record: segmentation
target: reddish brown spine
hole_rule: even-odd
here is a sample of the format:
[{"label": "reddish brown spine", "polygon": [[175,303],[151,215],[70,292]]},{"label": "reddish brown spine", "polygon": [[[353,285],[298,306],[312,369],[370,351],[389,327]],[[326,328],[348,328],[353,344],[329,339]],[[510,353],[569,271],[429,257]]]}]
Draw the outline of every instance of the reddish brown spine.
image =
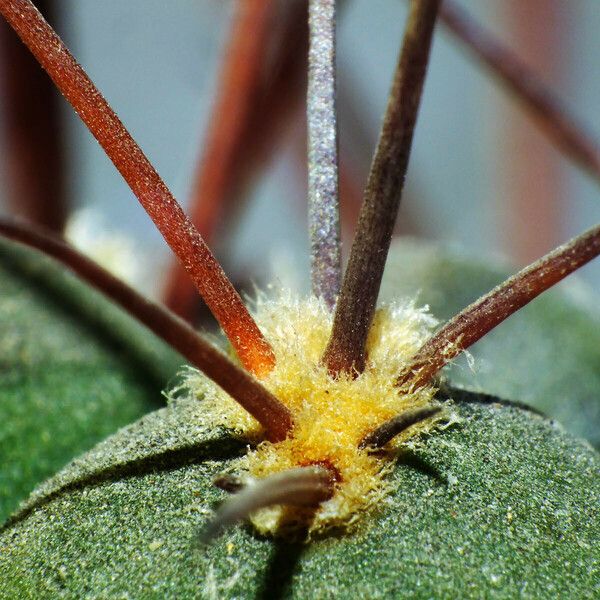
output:
[{"label": "reddish brown spine", "polygon": [[401,373],[397,381],[398,386],[418,387],[427,384],[436,373],[446,364],[485,335],[504,320],[561,280],[600,254],[600,224],[558,248],[516,274],[470,305],[454,317],[422,346],[405,372]]},{"label": "reddish brown spine", "polygon": [[332,332],[322,360],[333,377],[342,372],[350,373],[363,372],[366,358],[365,346],[375,307],[406,175],[423,84],[425,79],[436,18],[440,2],[436,0],[412,0],[401,51],[375,155],[373,159],[355,236],[335,312]]},{"label": "reddish brown spine", "polygon": [[[227,205],[235,200],[235,192],[240,169],[238,164],[243,155],[250,122],[256,110],[262,87],[264,66],[266,62],[270,28],[274,11],[273,0],[239,0],[228,47],[220,77],[218,97],[212,111],[204,150],[198,162],[191,195],[190,211],[191,219],[203,237],[211,244],[223,215],[233,210]],[[169,271],[165,292],[165,303],[180,316],[192,320],[197,300],[185,271],[179,263],[174,263]]]},{"label": "reddish brown spine", "polygon": [[236,365],[199,335],[193,328],[167,309],[146,299],[133,289],[59,238],[42,231],[18,223],[0,219],[0,235],[41,251],[47,255],[53,257],[112,300],[170,345],[230,395],[265,427],[268,438],[275,442],[284,439],[292,427],[292,417],[288,409],[248,373]]},{"label": "reddish brown spine", "polygon": [[273,352],[235,290],[202,238],[137,144],[92,82],[30,0],[0,0],[0,11],[47,72],[98,141],[124,178],[194,282],[204,300],[222,327],[245,367],[259,376],[269,372],[275,361]]}]

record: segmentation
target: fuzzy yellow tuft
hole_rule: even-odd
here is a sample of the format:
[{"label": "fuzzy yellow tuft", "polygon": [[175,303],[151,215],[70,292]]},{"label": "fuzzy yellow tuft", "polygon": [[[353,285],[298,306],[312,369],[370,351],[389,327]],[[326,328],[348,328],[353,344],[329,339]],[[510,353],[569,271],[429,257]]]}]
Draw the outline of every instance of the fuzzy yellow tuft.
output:
[{"label": "fuzzy yellow tuft", "polygon": [[[397,376],[429,335],[436,321],[423,309],[417,309],[412,302],[385,306],[377,310],[367,342],[368,361],[364,373],[354,379],[343,375],[337,380],[332,379],[320,361],[331,331],[332,317],[323,303],[314,298],[298,299],[289,294],[275,300],[259,299],[255,310],[257,322],[274,349],[277,365],[262,383],[292,411],[295,427],[289,438],[279,443],[262,442],[242,459],[239,467],[254,477],[262,477],[298,466],[323,463],[336,469],[340,477],[333,497],[321,505],[312,518],[310,531],[322,531],[330,527],[349,526],[355,522],[361,512],[377,503],[387,491],[384,474],[391,466],[391,456],[375,456],[357,448],[363,437],[385,421],[406,410],[428,405],[435,391],[432,387],[422,388],[415,392],[400,394],[394,383]],[[196,372],[187,376],[186,384],[205,404],[212,423],[225,425],[242,434],[256,437],[260,432],[259,426],[237,403]],[[301,515],[288,508],[274,507],[257,512],[252,520],[260,532],[273,534],[298,521]],[[417,423],[395,441],[396,446],[414,435],[431,429],[440,416]]]}]

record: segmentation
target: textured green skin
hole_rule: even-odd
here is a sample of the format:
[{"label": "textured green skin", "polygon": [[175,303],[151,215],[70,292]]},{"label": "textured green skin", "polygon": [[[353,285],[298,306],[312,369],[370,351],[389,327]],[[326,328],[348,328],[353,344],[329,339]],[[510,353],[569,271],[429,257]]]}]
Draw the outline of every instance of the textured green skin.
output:
[{"label": "textured green skin", "polygon": [[[581,286],[571,277],[555,288],[543,294],[488,334],[469,350],[475,359],[475,373],[470,369],[464,356],[445,372],[452,383],[505,398],[516,399],[536,408],[563,424],[569,431],[600,447],[600,315],[598,311],[600,299]],[[429,305],[433,315],[443,321],[449,318],[508,277],[512,272],[498,263],[478,261],[456,250],[413,242],[398,242],[392,247],[382,286],[382,299],[390,299],[404,296],[413,297],[418,292],[418,303]]]},{"label": "textured green skin", "polygon": [[138,324],[51,261],[11,243],[1,242],[0,250],[0,453],[2,464],[0,475],[0,521],[4,520],[40,481],[53,474],[71,459],[118,429],[161,405],[160,392],[180,362],[177,356],[161,344]]},{"label": "textured green skin", "polygon": [[[0,598],[68,597],[129,598],[235,597],[240,598],[411,598],[594,598],[600,594],[600,514],[600,458],[593,449],[542,418],[510,406],[479,404],[459,406],[463,423],[418,441],[400,457],[392,478],[397,489],[381,507],[364,517],[355,533],[330,535],[306,545],[260,539],[247,525],[232,529],[208,548],[197,548],[198,533],[225,494],[211,485],[214,475],[235,467],[234,459],[243,449],[223,432],[203,429],[201,402],[179,401],[170,407],[151,414],[97,446],[37,489],[0,534]],[[10,249],[11,261],[22,275],[16,275],[3,253],[0,286],[9,293],[0,297],[0,319],[6,334],[2,340],[1,406],[0,451],[10,453],[3,465],[2,489],[9,508],[37,480],[127,420],[143,413],[158,399],[157,391],[167,376],[160,366],[174,369],[177,361],[128,319],[43,259]],[[443,285],[457,293],[445,306],[469,300],[462,296],[474,277],[471,271],[460,285],[459,272],[439,261]],[[406,256],[425,278],[432,272]],[[56,447],[60,451],[44,466],[43,459]],[[572,396],[565,392],[561,404],[569,405]],[[47,426],[49,441],[38,432]],[[479,277],[493,277],[482,267]],[[570,367],[561,362],[552,369]]]},{"label": "textured green skin", "polygon": [[240,453],[221,432],[208,432],[193,424],[201,422],[201,403],[181,400],[117,434],[40,488],[0,536],[0,597],[135,598],[391,598],[592,598],[600,592],[600,457],[591,447],[569,436],[543,418],[514,407],[484,404],[459,405],[462,423],[418,441],[400,457],[392,479],[397,489],[379,509],[364,517],[357,532],[327,536],[304,546],[258,538],[247,525],[233,528],[207,548],[197,547],[198,533],[210,517],[210,511],[225,494],[211,485],[212,477],[234,466],[231,457]]}]

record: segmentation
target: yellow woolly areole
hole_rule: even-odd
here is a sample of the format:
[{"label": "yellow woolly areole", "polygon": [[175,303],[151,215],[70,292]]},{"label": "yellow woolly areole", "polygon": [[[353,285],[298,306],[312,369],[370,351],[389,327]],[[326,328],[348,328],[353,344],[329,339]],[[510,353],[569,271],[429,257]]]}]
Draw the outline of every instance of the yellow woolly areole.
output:
[{"label": "yellow woolly areole", "polygon": [[[394,385],[395,379],[428,336],[436,321],[423,309],[416,308],[412,302],[383,306],[377,310],[367,342],[368,359],[365,371],[354,379],[344,375],[335,381],[320,362],[332,325],[332,316],[322,302],[314,298],[298,299],[288,294],[276,300],[259,299],[254,316],[275,353],[277,366],[261,382],[292,411],[295,427],[287,439],[278,443],[263,441],[240,461],[239,467],[254,477],[263,477],[294,467],[323,462],[338,471],[340,478],[332,498],[321,504],[313,516],[310,526],[312,531],[353,524],[361,512],[376,503],[386,492],[384,474],[391,466],[392,455],[373,455],[357,447],[364,436],[389,419],[404,411],[429,404],[435,391],[431,386],[412,393],[401,394]],[[240,406],[216,386],[195,371],[187,376],[186,384],[206,405],[209,419],[214,423],[227,426],[242,434],[257,437],[261,428]],[[302,511],[287,507],[275,507],[255,513],[252,520],[261,533],[277,533],[292,526],[302,518]],[[394,441],[396,445],[417,433],[430,430],[438,416],[413,426]]]}]

